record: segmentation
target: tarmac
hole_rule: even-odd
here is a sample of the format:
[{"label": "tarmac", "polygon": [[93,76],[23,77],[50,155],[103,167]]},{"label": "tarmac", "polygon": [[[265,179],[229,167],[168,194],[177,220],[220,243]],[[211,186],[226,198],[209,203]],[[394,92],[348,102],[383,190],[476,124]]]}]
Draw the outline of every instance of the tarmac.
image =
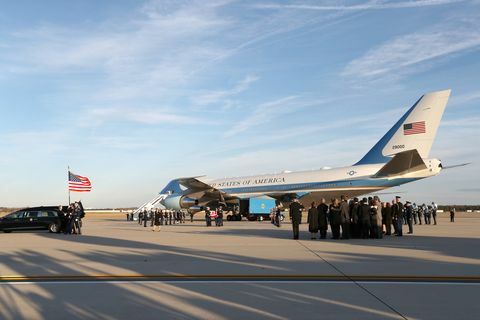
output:
[{"label": "tarmac", "polygon": [[311,240],[305,223],[301,225],[301,240],[293,240],[289,222],[278,228],[267,222],[226,222],[224,227],[206,227],[203,221],[161,227],[161,232],[153,232],[135,222],[125,221],[125,215],[89,214],[84,221],[83,235],[51,234],[47,232],[15,232],[1,235],[0,288],[0,319],[154,319],[163,318],[186,319],[299,319],[326,318],[363,319],[477,319],[480,314],[480,305],[477,300],[480,293],[480,214],[473,213],[457,214],[456,223],[450,223],[447,214],[439,214],[438,225],[414,225],[414,234],[401,237],[390,236],[383,239]]}]

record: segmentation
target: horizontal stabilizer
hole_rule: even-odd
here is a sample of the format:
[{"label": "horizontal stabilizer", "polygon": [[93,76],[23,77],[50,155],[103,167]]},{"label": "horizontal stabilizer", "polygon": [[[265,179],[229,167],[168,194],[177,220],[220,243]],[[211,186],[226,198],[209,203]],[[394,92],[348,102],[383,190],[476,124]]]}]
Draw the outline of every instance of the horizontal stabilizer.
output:
[{"label": "horizontal stabilizer", "polygon": [[443,170],[447,169],[451,169],[453,168],[465,166],[470,164],[472,163],[464,163],[455,165],[447,166],[442,167]]},{"label": "horizontal stabilizer", "polygon": [[388,177],[400,175],[416,171],[427,169],[427,167],[416,149],[398,153],[386,164],[374,175],[375,178]]}]

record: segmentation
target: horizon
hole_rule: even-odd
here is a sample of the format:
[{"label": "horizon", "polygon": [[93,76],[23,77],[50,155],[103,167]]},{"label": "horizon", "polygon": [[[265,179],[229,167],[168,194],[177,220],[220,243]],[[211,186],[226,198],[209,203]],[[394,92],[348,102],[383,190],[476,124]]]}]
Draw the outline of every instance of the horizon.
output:
[{"label": "horizon", "polygon": [[469,166],[442,171],[438,176],[386,190],[401,193],[413,202],[445,202],[478,205],[480,190],[479,142],[480,100],[480,1],[439,0],[435,1],[321,1],[211,1],[103,1],[61,2],[50,0],[37,3],[8,2],[0,14],[0,92],[2,96],[0,126],[1,166],[0,207],[36,206],[41,204],[62,203],[68,199],[67,166],[73,173],[88,177],[93,184],[91,193],[71,193],[72,201],[82,200],[86,207],[104,208],[137,207],[155,197],[170,180],[180,177],[206,175],[213,178],[253,175],[273,172],[314,170],[324,167],[348,166],[360,160],[420,96],[428,92],[452,88],[452,92],[430,154],[447,166],[470,162]]}]

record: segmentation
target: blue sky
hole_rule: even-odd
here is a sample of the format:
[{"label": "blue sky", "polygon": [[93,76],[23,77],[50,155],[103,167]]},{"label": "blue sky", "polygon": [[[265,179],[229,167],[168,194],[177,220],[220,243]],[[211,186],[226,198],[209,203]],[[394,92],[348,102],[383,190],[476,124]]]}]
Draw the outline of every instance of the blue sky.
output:
[{"label": "blue sky", "polygon": [[170,179],[181,176],[204,175],[220,177],[349,165],[360,159],[418,97],[428,91],[452,88],[452,95],[431,153],[446,165],[473,161],[471,166],[442,172],[439,176],[400,187],[406,198],[419,202],[435,200],[440,203],[480,203],[479,129],[480,79],[480,1],[427,0],[423,1],[141,1],[30,1],[5,2],[0,13],[0,179],[0,206],[19,206],[66,202],[67,165],[74,172],[91,178],[94,190],[89,194],[71,195],[91,207],[135,206],[155,196]]}]

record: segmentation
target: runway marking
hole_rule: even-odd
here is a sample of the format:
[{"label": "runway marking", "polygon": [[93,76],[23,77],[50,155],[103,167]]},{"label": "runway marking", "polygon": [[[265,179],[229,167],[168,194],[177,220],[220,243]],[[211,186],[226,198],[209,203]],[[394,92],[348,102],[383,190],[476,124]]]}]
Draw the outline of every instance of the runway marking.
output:
[{"label": "runway marking", "polygon": [[127,282],[138,281],[155,281],[172,282],[185,281],[192,282],[196,281],[211,282],[229,281],[236,282],[246,282],[250,281],[259,282],[338,282],[377,283],[451,283],[455,284],[464,283],[480,284],[480,277],[468,276],[406,276],[392,275],[370,276],[330,275],[163,275],[85,275],[73,276],[63,275],[47,276],[22,276],[18,275],[8,276],[0,276],[0,283],[9,282],[60,282],[73,281],[77,282],[88,281],[94,282],[111,281],[123,281]]}]

